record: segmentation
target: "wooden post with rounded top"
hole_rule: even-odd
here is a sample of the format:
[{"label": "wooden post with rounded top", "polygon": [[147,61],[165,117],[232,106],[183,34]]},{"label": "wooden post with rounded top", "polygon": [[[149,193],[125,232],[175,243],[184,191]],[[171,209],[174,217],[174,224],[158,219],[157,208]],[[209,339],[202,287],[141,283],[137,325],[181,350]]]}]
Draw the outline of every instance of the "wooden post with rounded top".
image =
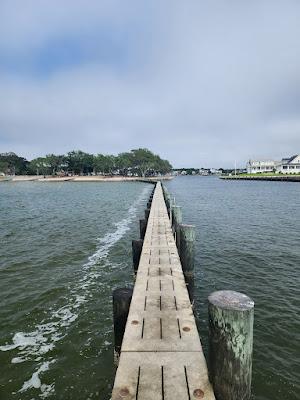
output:
[{"label": "wooden post with rounded top", "polygon": [[252,362],[253,338],[254,304],[251,298],[241,293],[228,290],[213,292],[208,298],[210,359],[210,375],[216,397],[219,400],[249,400],[251,396]]}]

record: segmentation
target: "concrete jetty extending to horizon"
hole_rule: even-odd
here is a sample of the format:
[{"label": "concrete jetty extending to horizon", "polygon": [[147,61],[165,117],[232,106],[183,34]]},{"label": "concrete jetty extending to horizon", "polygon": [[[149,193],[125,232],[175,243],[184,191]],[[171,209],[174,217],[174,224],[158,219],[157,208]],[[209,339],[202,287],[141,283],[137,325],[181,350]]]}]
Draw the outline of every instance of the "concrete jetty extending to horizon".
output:
[{"label": "concrete jetty extending to horizon", "polygon": [[111,400],[184,400],[199,399],[246,400],[250,398],[252,358],[253,314],[254,303],[245,295],[230,291],[219,291],[212,294],[209,299],[209,314],[211,338],[210,379],[193,311],[193,295],[192,291],[195,237],[194,226],[182,224],[181,207],[175,205],[159,181],[150,197],[145,214],[145,220],[140,220],[141,239],[133,242],[133,263],[136,276],[134,289],[126,288],[115,289],[113,296],[114,314],[115,349],[118,354],[118,365]]}]

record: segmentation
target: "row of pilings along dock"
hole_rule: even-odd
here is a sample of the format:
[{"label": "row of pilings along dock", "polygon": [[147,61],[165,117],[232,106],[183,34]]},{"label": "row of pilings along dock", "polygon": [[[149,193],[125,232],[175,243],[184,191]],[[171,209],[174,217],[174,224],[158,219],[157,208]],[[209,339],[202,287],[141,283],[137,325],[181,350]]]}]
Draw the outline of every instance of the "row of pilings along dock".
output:
[{"label": "row of pilings along dock", "polygon": [[114,315],[115,349],[117,353],[118,363],[112,396],[112,400],[189,400],[193,399],[218,400],[246,400],[250,398],[252,354],[253,302],[245,295],[230,291],[214,292],[209,299],[209,314],[211,351],[211,367],[210,376],[212,387],[193,312],[193,277],[195,230],[193,226],[182,224],[181,208],[175,205],[169,194],[158,181],[151,195],[145,211],[145,219],[140,220],[140,239],[133,242],[133,264],[136,279],[134,289],[126,288],[116,289],[113,295]]}]

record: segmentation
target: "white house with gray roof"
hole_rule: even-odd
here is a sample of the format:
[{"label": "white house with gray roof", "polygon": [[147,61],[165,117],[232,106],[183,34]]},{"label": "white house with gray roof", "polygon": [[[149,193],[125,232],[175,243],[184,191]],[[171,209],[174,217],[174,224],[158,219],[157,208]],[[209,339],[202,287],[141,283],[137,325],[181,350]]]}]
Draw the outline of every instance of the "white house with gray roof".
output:
[{"label": "white house with gray roof", "polygon": [[289,158],[283,158],[279,165],[277,167],[276,171],[286,174],[300,173],[300,154],[296,155],[295,155]]},{"label": "white house with gray roof", "polygon": [[247,170],[247,173],[253,174],[254,173],[259,173],[274,172],[276,169],[276,165],[275,161],[271,160],[260,160],[262,161],[254,160],[249,160],[246,166]]},{"label": "white house with gray roof", "polygon": [[268,160],[249,160],[247,164],[247,173],[255,174],[256,173],[262,173],[273,172],[287,174],[296,174],[296,173],[300,174],[300,154],[293,156],[289,158],[284,158],[280,161]]}]

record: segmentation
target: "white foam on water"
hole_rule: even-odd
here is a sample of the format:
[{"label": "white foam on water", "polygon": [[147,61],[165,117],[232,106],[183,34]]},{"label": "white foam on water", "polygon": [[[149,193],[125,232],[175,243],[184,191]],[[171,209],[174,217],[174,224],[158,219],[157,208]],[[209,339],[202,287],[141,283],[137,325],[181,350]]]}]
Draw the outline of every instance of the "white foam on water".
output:
[{"label": "white foam on water", "polygon": [[99,249],[91,256],[88,258],[88,262],[84,266],[84,268],[87,269],[93,266],[101,259],[108,256],[110,248],[114,246],[125,234],[130,228],[130,225],[134,218],[136,214],[137,209],[137,205],[144,199],[148,191],[146,187],[136,202],[129,208],[127,217],[120,221],[115,223],[116,229],[113,233],[108,233],[103,237],[97,239],[100,245]]},{"label": "white foam on water", "polygon": [[[67,334],[67,329],[78,317],[78,310],[82,304],[88,301],[90,296],[89,289],[97,280],[102,273],[91,268],[95,266],[102,260],[108,257],[110,249],[121,239],[130,228],[130,226],[136,214],[138,204],[145,198],[149,188],[145,188],[137,200],[129,209],[126,217],[115,224],[116,229],[114,232],[108,233],[103,237],[97,239],[98,243],[98,247],[94,254],[89,257],[87,262],[83,266],[84,275],[70,291],[70,295],[67,299],[67,304],[57,309],[50,308],[49,313],[48,322],[44,322],[37,324],[34,330],[30,332],[19,332],[15,333],[12,339],[12,343],[0,346],[0,351],[9,351],[18,349],[18,356],[12,358],[11,363],[20,363],[26,361],[34,361],[39,363],[38,368],[32,375],[30,379],[24,382],[22,387],[19,391],[20,393],[32,388],[40,390],[39,398],[45,398],[53,394],[55,390],[54,383],[47,385],[41,382],[40,375],[48,370],[50,365],[56,360],[45,361],[40,363],[47,353],[55,348],[55,343],[63,339]],[[101,286],[101,282],[97,282],[97,286]],[[109,266],[108,261],[104,265]],[[108,345],[109,341],[104,344]]]},{"label": "white foam on water", "polygon": [[49,392],[49,387],[52,387],[54,391],[54,384],[48,385],[42,384],[40,379],[39,374],[48,370],[49,369],[49,365],[55,361],[54,359],[50,362],[47,361],[41,364],[37,371],[34,372],[29,380],[24,382],[22,388],[18,391],[21,392],[21,393],[29,389],[33,388],[38,389],[42,387],[43,385],[43,387],[42,394],[44,390],[44,393]]},{"label": "white foam on water", "polygon": [[41,393],[39,397],[43,399],[47,398],[49,395],[54,394],[55,390],[55,386],[53,382],[52,384],[48,385],[46,384],[42,384],[40,388],[41,389]]},{"label": "white foam on water", "polygon": [[7,351],[12,350],[19,347],[22,351],[25,347],[30,346],[35,346],[39,341],[43,341],[43,338],[39,337],[38,337],[32,333],[28,333],[28,334],[21,332],[19,332],[14,335],[12,339],[13,343],[9,345],[0,346],[0,350],[3,351]]},{"label": "white foam on water", "polygon": [[15,364],[24,362],[28,359],[25,358],[19,357],[14,357],[11,361],[12,364]]}]

